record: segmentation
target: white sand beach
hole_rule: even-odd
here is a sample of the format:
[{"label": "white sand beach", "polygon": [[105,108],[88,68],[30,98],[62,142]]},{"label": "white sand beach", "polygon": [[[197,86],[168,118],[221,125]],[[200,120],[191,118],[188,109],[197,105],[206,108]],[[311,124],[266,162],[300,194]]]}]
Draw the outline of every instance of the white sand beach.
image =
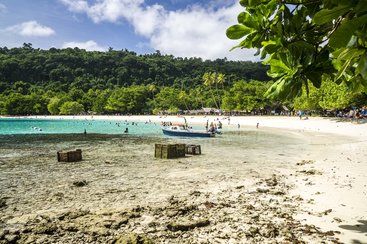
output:
[{"label": "white sand beach", "polygon": [[[336,231],[336,236],[341,243],[367,243],[367,123],[340,122],[331,118],[308,117],[310,118],[301,120],[297,117],[257,116],[231,116],[230,118],[221,116],[184,116],[189,124],[203,125],[203,130],[207,121],[212,122],[221,121],[224,127],[240,131],[251,130],[268,131],[277,130],[281,133],[292,133],[303,138],[314,137],[321,140],[315,140],[318,144],[312,145],[313,152],[305,150],[303,154],[295,155],[296,160],[293,165],[280,168],[273,169],[275,174],[284,176],[287,183],[292,186],[290,194],[302,200],[294,217],[305,225],[313,225],[323,231]],[[175,123],[184,123],[184,118],[176,116],[45,116],[37,116],[37,118],[70,119],[95,120],[110,120],[147,121],[156,122],[169,121]],[[261,170],[261,165],[251,166],[255,170]],[[264,167],[268,174],[272,174],[271,169]]]}]

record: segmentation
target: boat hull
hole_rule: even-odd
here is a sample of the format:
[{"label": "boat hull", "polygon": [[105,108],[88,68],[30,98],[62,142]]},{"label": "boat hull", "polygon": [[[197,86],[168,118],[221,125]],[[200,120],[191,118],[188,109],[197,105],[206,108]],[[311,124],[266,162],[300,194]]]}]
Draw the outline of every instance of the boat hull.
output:
[{"label": "boat hull", "polygon": [[190,137],[214,137],[215,135],[215,134],[208,132],[204,132],[186,131],[181,131],[179,130],[175,131],[167,129],[162,128],[163,133],[166,135],[173,136]]}]

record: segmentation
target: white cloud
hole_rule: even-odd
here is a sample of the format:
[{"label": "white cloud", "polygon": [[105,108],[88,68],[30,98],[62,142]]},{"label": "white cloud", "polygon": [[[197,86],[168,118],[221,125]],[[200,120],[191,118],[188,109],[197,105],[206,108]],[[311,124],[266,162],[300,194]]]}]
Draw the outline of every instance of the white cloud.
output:
[{"label": "white cloud", "polygon": [[237,15],[244,9],[237,3],[222,5],[218,5],[216,1],[212,1],[210,5],[202,6],[197,4],[183,10],[169,11],[165,10],[163,6],[157,4],[146,7],[144,0],[98,0],[93,4],[89,5],[86,0],[59,0],[63,3],[68,6],[69,10],[80,13],[85,13],[96,23],[105,21],[115,23],[122,21],[127,21],[133,26],[136,33],[147,38],[153,50],[159,50],[163,53],[184,57],[200,57],[204,59],[213,59],[226,57],[232,60],[258,60],[258,58],[253,56],[255,50],[237,49],[231,52],[228,51],[240,41],[231,41],[226,37],[225,32],[228,27],[236,23]]},{"label": "white cloud", "polygon": [[84,49],[88,51],[105,51],[108,49],[107,47],[99,46],[95,41],[91,40],[84,42],[67,42],[63,43],[62,48],[72,48],[77,47],[81,49]]},{"label": "white cloud", "polygon": [[7,7],[3,4],[0,3],[0,15],[2,13],[6,13],[7,11]]},{"label": "white cloud", "polygon": [[87,1],[83,0],[59,0],[63,3],[68,6],[70,11],[75,12],[79,12],[79,13],[87,11],[89,7]]},{"label": "white cloud", "polygon": [[45,37],[48,36],[55,34],[55,31],[51,28],[40,24],[36,21],[28,21],[17,25],[11,26],[5,29],[6,31],[14,33],[23,36]]}]

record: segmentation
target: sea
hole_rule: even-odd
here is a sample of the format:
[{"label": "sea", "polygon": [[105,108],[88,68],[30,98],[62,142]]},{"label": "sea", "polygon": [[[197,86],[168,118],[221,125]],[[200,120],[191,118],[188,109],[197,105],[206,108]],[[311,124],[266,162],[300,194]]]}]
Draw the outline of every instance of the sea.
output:
[{"label": "sea", "polygon": [[[169,142],[171,141],[189,144],[206,144],[236,147],[245,150],[256,149],[262,151],[266,149],[267,151],[288,148],[296,147],[305,142],[305,137],[298,133],[264,128],[259,129],[242,127],[241,129],[223,127],[222,134],[212,138],[184,138],[167,136],[162,133],[161,125],[157,122],[141,121],[137,122],[122,120],[98,120],[88,119],[84,120],[76,119],[59,119],[37,118],[0,118],[0,145],[9,144],[15,145],[46,141],[57,143],[61,141],[78,141],[82,140],[87,142],[108,140],[115,138],[139,138],[139,140],[152,140],[158,142],[163,140]],[[198,125],[192,124],[193,130],[205,130],[204,125]],[[124,132],[128,129],[128,133]]]},{"label": "sea", "polygon": [[83,134],[87,133],[96,134],[110,134],[114,135],[119,134],[126,134],[126,129],[129,134],[141,136],[145,135],[154,136],[159,136],[162,132],[160,126],[160,124],[147,122],[115,121],[107,120],[109,121],[97,120],[78,120],[56,119],[19,118],[2,118],[0,121],[0,135],[13,135],[36,134]]}]

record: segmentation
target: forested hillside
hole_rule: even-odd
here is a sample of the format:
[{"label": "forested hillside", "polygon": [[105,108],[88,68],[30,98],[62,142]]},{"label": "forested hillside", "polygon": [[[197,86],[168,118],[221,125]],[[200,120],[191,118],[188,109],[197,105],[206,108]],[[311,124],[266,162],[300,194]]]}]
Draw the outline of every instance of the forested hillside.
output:
[{"label": "forested hillside", "polygon": [[154,84],[158,86],[172,86],[179,87],[183,84],[189,88],[202,84],[202,77],[205,72],[214,71],[225,74],[229,85],[233,82],[241,79],[267,81],[266,67],[260,63],[246,62],[236,62],[219,59],[212,61],[195,58],[178,58],[166,55],[161,55],[158,50],[155,54],[141,55],[126,50],[116,51],[111,49],[107,52],[89,52],[78,48],[58,49],[52,48],[48,50],[33,49],[31,44],[24,44],[23,48],[0,48],[0,71],[1,93],[17,82],[22,81],[30,85],[41,85],[55,91],[61,90],[65,92],[74,87],[81,89],[86,92],[90,89],[112,89],[118,87],[125,87],[133,85],[143,85]]},{"label": "forested hillside", "polygon": [[86,113],[109,114],[129,114],[156,113],[163,111],[175,113],[181,110],[192,110],[210,107],[227,110],[247,111],[272,110],[285,104],[290,109],[309,109],[316,110],[345,108],[353,104],[358,106],[366,103],[366,94],[356,94],[349,92],[347,87],[337,85],[331,81],[325,80],[324,85],[318,89],[310,87],[309,91],[300,92],[299,97],[294,100],[279,101],[275,98],[270,99],[264,95],[274,82],[267,76],[267,67],[260,63],[231,61],[219,59],[213,61],[196,58],[181,58],[168,55],[161,55],[159,51],[153,54],[142,55],[126,50],[119,51],[111,49],[106,52],[87,51],[76,48],[59,49],[53,48],[46,50],[34,49],[31,44],[24,44],[22,48],[0,48],[0,114],[5,115],[48,114],[73,114]]},{"label": "forested hillside", "polygon": [[[268,81],[269,78],[266,73],[266,67],[260,63],[227,61],[223,59],[212,61],[195,58],[179,58],[168,55],[161,55],[159,51],[153,54],[142,55],[126,50],[119,51],[111,49],[107,52],[91,52],[76,48],[59,49],[53,48],[48,50],[34,49],[31,44],[25,43],[22,48],[0,48],[0,91],[1,95],[0,108],[1,114],[46,114],[73,113],[81,109],[86,112],[109,113],[135,113],[150,112],[154,109],[159,110],[166,110],[170,108],[175,110],[188,108],[192,109],[215,105],[210,95],[208,90],[203,88],[203,75],[207,72],[216,72],[225,75],[225,80],[221,88],[229,87],[238,80],[251,80]],[[195,91],[201,96],[200,102],[192,103],[190,107],[183,105],[187,96]],[[80,108],[75,110],[62,109],[62,104],[67,103]],[[161,99],[161,104],[153,103],[154,99],[162,90]],[[166,100],[171,96],[174,102]],[[126,100],[120,100],[127,96],[131,96]]]}]

